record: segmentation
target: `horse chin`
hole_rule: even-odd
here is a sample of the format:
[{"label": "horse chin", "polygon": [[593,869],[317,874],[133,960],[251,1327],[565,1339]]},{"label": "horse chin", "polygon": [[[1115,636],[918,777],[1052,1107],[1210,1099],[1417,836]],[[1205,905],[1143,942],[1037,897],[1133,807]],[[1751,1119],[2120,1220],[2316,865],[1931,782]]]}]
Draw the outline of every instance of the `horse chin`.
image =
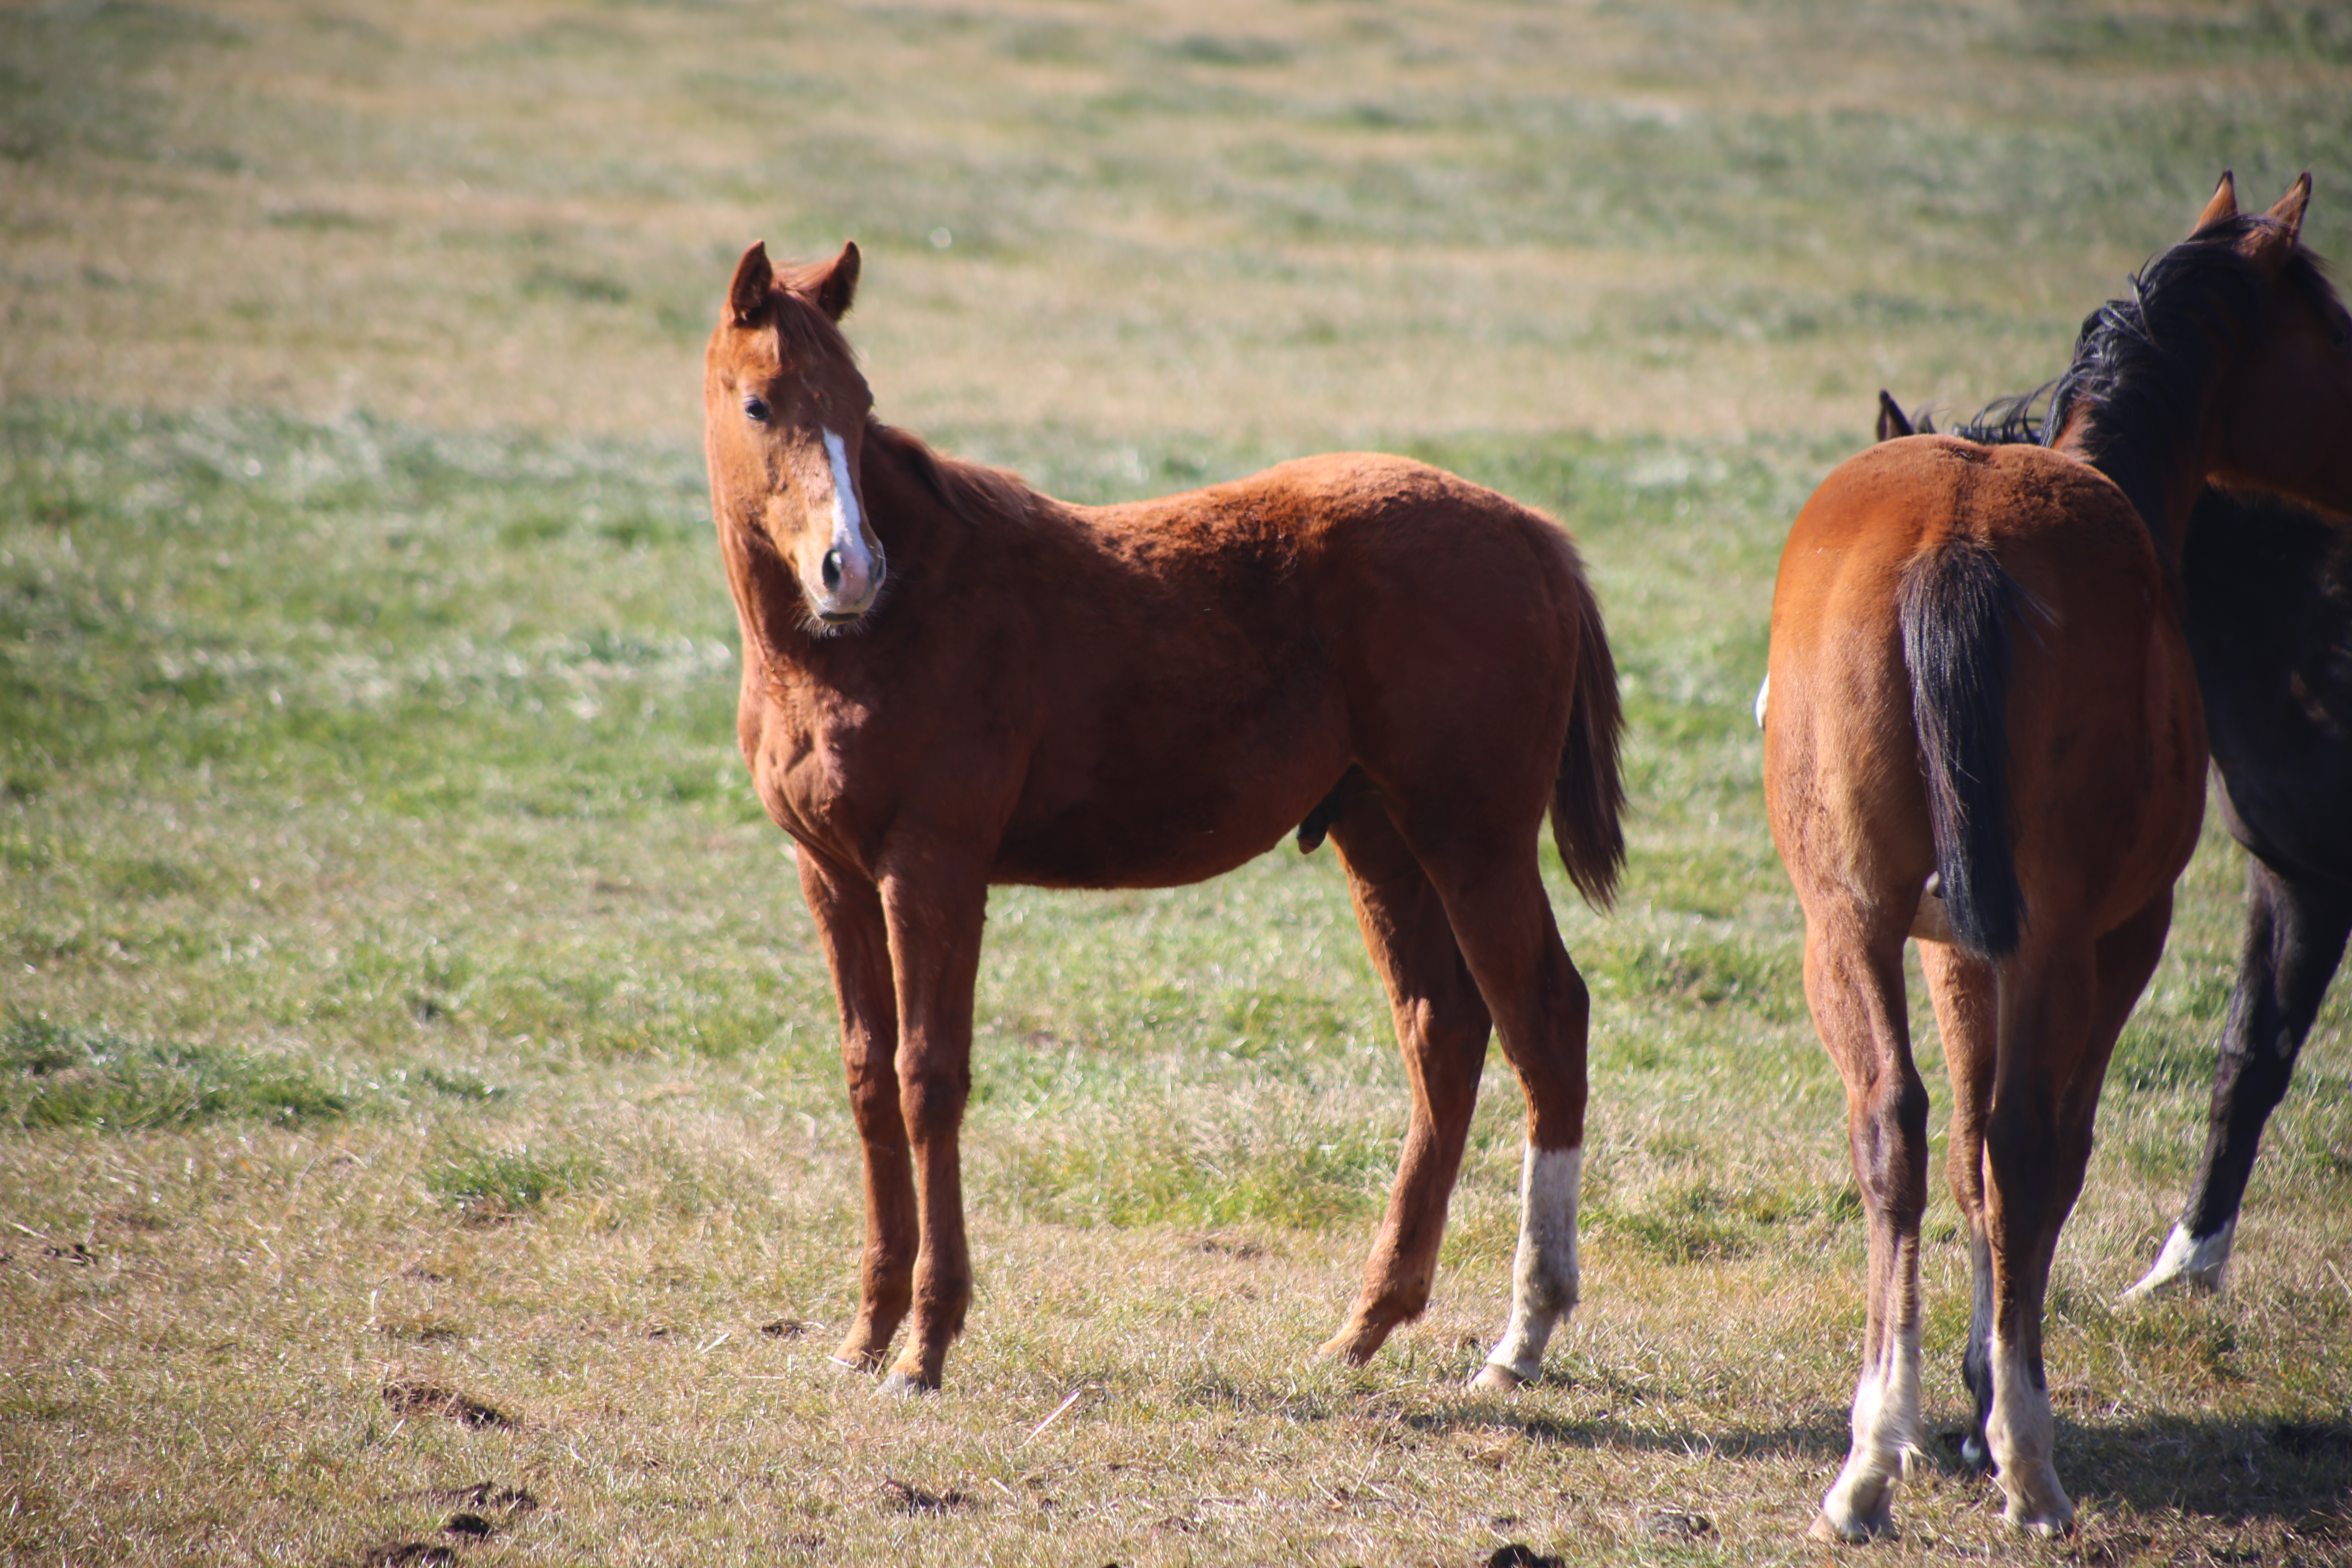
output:
[{"label": "horse chin", "polygon": [[871,605],[855,611],[822,611],[812,608],[804,627],[811,636],[820,638],[829,638],[847,635],[858,629],[866,619],[872,609]]}]

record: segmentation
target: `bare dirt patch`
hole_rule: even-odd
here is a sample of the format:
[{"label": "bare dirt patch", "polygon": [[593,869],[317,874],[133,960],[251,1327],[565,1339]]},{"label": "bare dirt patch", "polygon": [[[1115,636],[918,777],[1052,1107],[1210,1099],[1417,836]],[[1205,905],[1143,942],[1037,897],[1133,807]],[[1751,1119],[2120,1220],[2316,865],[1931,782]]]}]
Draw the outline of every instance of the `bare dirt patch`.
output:
[{"label": "bare dirt patch", "polygon": [[444,1416],[473,1428],[512,1429],[519,1425],[514,1418],[494,1406],[466,1394],[432,1384],[417,1382],[397,1382],[384,1384],[381,1395],[387,1407],[402,1416],[421,1415]]}]

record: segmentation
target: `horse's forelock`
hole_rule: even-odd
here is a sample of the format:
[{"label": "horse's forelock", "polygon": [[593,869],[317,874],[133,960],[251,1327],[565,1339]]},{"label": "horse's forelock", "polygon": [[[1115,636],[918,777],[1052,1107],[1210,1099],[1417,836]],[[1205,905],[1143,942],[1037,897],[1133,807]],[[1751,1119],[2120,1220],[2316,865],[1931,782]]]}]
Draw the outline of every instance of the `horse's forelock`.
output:
[{"label": "horse's forelock", "polygon": [[802,366],[834,359],[855,370],[855,351],[840,327],[812,302],[806,291],[806,275],[813,271],[821,276],[824,269],[798,267],[780,271],[758,313],[736,323],[740,332],[748,335],[772,333],[779,358],[786,363]]}]

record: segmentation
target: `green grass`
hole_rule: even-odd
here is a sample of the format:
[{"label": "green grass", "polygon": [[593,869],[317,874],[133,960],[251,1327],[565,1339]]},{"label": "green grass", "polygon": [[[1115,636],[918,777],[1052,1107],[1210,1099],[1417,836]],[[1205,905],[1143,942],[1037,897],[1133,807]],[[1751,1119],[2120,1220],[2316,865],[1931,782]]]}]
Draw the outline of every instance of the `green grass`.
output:
[{"label": "green grass", "polygon": [[16,1015],[0,1028],[0,1121],[22,1131],[74,1128],[121,1132],[186,1127],[222,1119],[251,1119],[279,1123],[342,1117],[353,1109],[356,1096],[330,1085],[313,1061],[298,1058],[273,1061],[233,1050],[134,1042],[108,1034]]},{"label": "green grass", "polygon": [[[1762,639],[1749,612],[1808,469],[1834,446],[1564,435],[1401,443],[1575,519],[1611,610],[1634,722],[1626,908],[1597,918],[1571,901],[1551,866],[1558,910],[1595,994],[1586,1302],[1564,1380],[1507,1405],[1465,1401],[1455,1384],[1498,1312],[1512,1243],[1518,1132],[1498,1058],[1449,1231],[1439,1307],[1360,1374],[1298,1359],[1335,1323],[1391,1173],[1403,1090],[1381,999],[1329,854],[1265,858],[1198,889],[1097,897],[1004,889],[992,900],[966,1161],[982,1291],[920,1465],[902,1457],[807,1491],[810,1476],[749,1450],[712,1449],[704,1354],[736,1367],[721,1424],[750,1434],[781,1418],[880,1454],[914,1454],[814,1359],[847,1321],[859,1226],[854,1138],[833,1061],[831,994],[775,835],[730,755],[731,627],[692,505],[688,455],[537,437],[18,404],[5,420],[0,955],[14,974],[0,1210],[50,1241],[0,1282],[91,1363],[130,1376],[108,1318],[131,1310],[167,1347],[132,1400],[205,1430],[257,1419],[379,1500],[352,1522],[299,1485],[278,1503],[323,1550],[424,1519],[413,1498],[491,1475],[568,1500],[555,1514],[517,1515],[509,1550],[574,1551],[682,1499],[787,1473],[800,1500],[749,1535],[706,1521],[677,1538],[679,1551],[823,1559],[891,1541],[1043,1545],[1041,1496],[1129,1500],[1208,1531],[1207,1560],[1324,1537],[1269,1520],[1223,1533],[1187,1499],[1235,1486],[1223,1448],[1283,1455],[1307,1490],[1362,1472],[1403,1512],[1371,1512],[1334,1540],[1449,1542],[1466,1557],[1479,1531],[1444,1522],[1462,1505],[1549,1541],[1597,1529],[1641,1554],[1639,1510],[1525,1499],[1607,1497],[1612,1466],[1672,1494],[1727,1486],[1711,1507],[1731,1554],[1777,1560],[1792,1548],[1841,1440],[1864,1230],[1845,1166],[1841,1095],[1804,1017],[1795,915],[1762,828],[1749,705]],[[2351,1324],[2312,1236],[2335,1237],[2351,1194],[2341,1006],[2331,1007],[2267,1142],[2229,1301],[2124,1314],[2106,1304],[2160,1234],[2193,1153],[2238,917],[2235,853],[2217,829],[2186,882],[2166,963],[2119,1055],[2052,1319],[2067,1473],[2101,1530],[2150,1542],[2258,1539],[2331,1521]],[[152,1468],[136,1431],[19,1359],[5,1419],[37,1478],[54,1439]],[[1264,454],[1138,446],[1139,478],[1095,471],[1076,443],[1047,441],[1026,465],[1074,494],[1139,494],[1195,462],[1235,472]],[[1954,1421],[1962,1283],[1948,1203],[1931,1206],[1931,1375]],[[375,1382],[421,1380],[522,1416],[463,1437],[372,1405]],[[1075,1456],[1046,1470],[983,1435],[990,1423],[1034,1425],[1073,1387]],[[1906,1495],[1933,1532],[1999,1532],[1978,1491],[1932,1478]],[[104,1540],[136,1554],[133,1532],[72,1535],[64,1481],[28,1491],[28,1543]],[[623,1479],[634,1455],[696,1445],[687,1493]],[[2254,1443],[2270,1457],[2253,1492],[2209,1480],[2195,1457]],[[193,1475],[140,1518],[242,1507]],[[1725,1477],[1664,1458],[1685,1444],[1751,1457]],[[988,1505],[902,1511],[891,1483]],[[224,1472],[257,1481],[290,1460],[232,1448]],[[273,1239],[242,1251],[214,1216],[240,1214]],[[207,1338],[185,1314],[233,1310],[242,1326]],[[653,520],[623,540],[583,517]],[[203,1371],[213,1391],[194,1402],[169,1379]],[[1120,1453],[1158,1455],[1130,1490]]]},{"label": "green grass", "polygon": [[[2352,65],[2326,10],[2164,4],[1217,5],[343,5],[191,2],[0,7],[0,1557],[29,1563],[355,1562],[446,1541],[462,1562],[1479,1563],[1508,1539],[1585,1562],[1819,1562],[1801,1533],[1845,1447],[1865,1245],[1835,1081],[1799,994],[1801,922],[1763,823],[1753,704],[1780,541],[1820,475],[1862,443],[1875,388],[1964,408],[2049,374],[2083,314],[2189,220],[2224,165],[2263,200],[2311,167],[2316,247],[2352,251]],[[830,987],[782,842],[753,800],[733,739],[737,630],[712,548],[696,435],[698,352],[729,266],[755,235],[781,254],[866,248],[854,334],[886,416],[1081,501],[1159,494],[1315,449],[1376,446],[1451,467],[1570,521],[1604,602],[1628,709],[1629,868],[1616,913],[1586,910],[1547,856],[1557,913],[1594,995],[1582,1306],[1545,1383],[1507,1400],[1460,1386],[1502,1321],[1522,1123],[1507,1065],[1491,1057],[1429,1315],[1359,1371],[1308,1358],[1346,1310],[1394,1163],[1407,1089],[1334,855],[1277,851],[1200,888],[1089,896],[997,889],[980,978],[964,1173],[980,1294],[939,1400],[881,1405],[824,1361],[853,1314],[863,1205]],[[1925,1229],[1930,1454],[1884,1561],[2328,1562],[2352,1549],[2352,1064],[2343,1001],[2326,1010],[2257,1166],[2230,1296],[2134,1312],[2114,1303],[2167,1229],[2193,1163],[2242,918],[2240,853],[2210,824],[2163,963],[2116,1057],[2090,1184],[2060,1247],[2049,1331],[2063,1472],[2084,1510],[2071,1543],[2021,1544],[1954,1459],[1967,1267],[1939,1172]],[[1915,986],[1913,1031],[1940,1107],[1940,1053]]]}]

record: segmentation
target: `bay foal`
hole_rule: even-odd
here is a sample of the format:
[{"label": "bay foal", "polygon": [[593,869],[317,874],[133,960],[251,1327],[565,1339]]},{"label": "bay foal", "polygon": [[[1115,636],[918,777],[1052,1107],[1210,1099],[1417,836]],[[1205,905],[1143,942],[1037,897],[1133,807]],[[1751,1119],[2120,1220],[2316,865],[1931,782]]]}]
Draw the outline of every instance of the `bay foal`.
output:
[{"label": "bay foal", "polygon": [[[2352,521],[2276,496],[2208,484],[2193,507],[2181,556],[2182,626],[2198,677],[2224,826],[2247,852],[2247,917],[2238,971],[2219,1040],[2205,1144],[2179,1217],[2129,1299],[2221,1289],[2263,1129],[2286,1090],[2352,931]],[[1947,433],[1986,443],[2040,443],[2035,395],[2004,400]],[[1882,392],[1878,438],[1934,432],[1924,415],[1916,421]]]},{"label": "bay foal", "polygon": [[2202,811],[2206,728],[2178,606],[2181,542],[2196,496],[2213,478],[2352,507],[2352,321],[2297,237],[2310,192],[2307,176],[2265,214],[2241,215],[2226,174],[2189,237],[2143,268],[2132,295],[2093,314],[2053,397],[2049,447],[1987,446],[1937,435],[1889,440],[1841,465],[1801,510],[1783,554],[1774,598],[1765,742],[1767,810],[1807,917],[1805,985],[1818,1030],[1846,1082],[1853,1160],[1871,1225],[1866,1328],[1848,1461],[1823,1500],[1816,1534],[1858,1541],[1890,1531],[1895,1485],[1919,1440],[1918,1241],[1927,1183],[1927,1095],[1909,1051],[1901,948],[1916,935],[1954,1088],[1948,1177],[1972,1233],[1977,1291],[1967,1372],[1980,1425],[1970,1451],[1997,1467],[2010,1520],[2042,1533],[2066,1529],[2074,1510],[2057,1478],[2042,1352],[2042,1306],[2056,1237],[2081,1188],[2101,1083],[2116,1037],[2156,963]]}]

